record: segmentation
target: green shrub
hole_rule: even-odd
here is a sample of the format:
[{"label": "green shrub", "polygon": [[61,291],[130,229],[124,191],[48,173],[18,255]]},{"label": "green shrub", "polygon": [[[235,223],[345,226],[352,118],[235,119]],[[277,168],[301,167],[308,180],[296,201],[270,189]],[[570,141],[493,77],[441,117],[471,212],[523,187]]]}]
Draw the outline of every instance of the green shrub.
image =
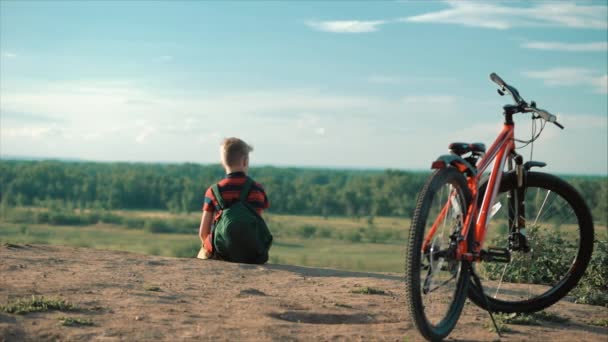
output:
[{"label": "green shrub", "polygon": [[171,232],[171,228],[167,221],[160,219],[154,218],[152,219],[146,219],[144,224],[144,228],[148,231],[152,233],[169,233]]},{"label": "green shrub", "polygon": [[326,228],[322,228],[317,231],[317,236],[320,238],[331,238],[332,234],[332,232],[330,229]]},{"label": "green shrub", "polygon": [[50,211],[49,214],[49,224],[58,225],[79,225],[83,224],[80,215],[76,214],[72,212],[58,211]]},{"label": "green shrub", "polygon": [[46,211],[39,211],[35,213],[35,217],[34,220],[36,224],[45,224],[49,223],[49,213]]},{"label": "green shrub", "polygon": [[148,231],[152,233],[161,233],[196,234],[200,223],[196,220],[180,218],[168,219],[162,219],[154,218],[152,219],[146,219],[144,222],[144,228]]},{"label": "green shrub", "polygon": [[99,221],[109,224],[115,224],[120,225],[118,224],[123,224],[123,218],[120,216],[107,211],[105,211],[101,213],[99,217]]},{"label": "green shrub", "polygon": [[581,280],[576,288],[571,292],[576,298],[576,302],[579,303],[608,307],[608,266],[608,241],[604,240],[596,240],[592,257],[584,277]]},{"label": "green shrub", "polygon": [[[573,254],[578,246],[554,230],[550,232],[545,232],[535,228],[529,228],[528,237],[534,244],[533,259],[514,257],[509,268],[503,275],[504,265],[497,263],[485,263],[484,267],[491,279],[498,279],[502,276],[503,281],[510,282],[527,282],[537,284],[552,285],[555,280],[560,277],[568,270],[568,266],[572,261]],[[608,257],[608,241],[599,240],[595,242],[593,255],[584,276],[570,294],[576,298],[576,302],[581,303],[608,307]],[[494,245],[501,245],[496,239]]]},{"label": "green shrub", "polygon": [[346,240],[352,242],[357,243],[362,241],[362,237],[360,232],[356,231],[346,231],[341,234],[341,238],[342,240]]},{"label": "green shrub", "polygon": [[138,218],[128,217],[123,220],[124,224],[129,228],[134,229],[139,229],[144,228],[145,222],[145,220],[140,218]]},{"label": "green shrub", "polygon": [[7,208],[4,213],[3,220],[7,222],[16,223],[28,223],[30,224],[35,223],[35,214],[32,210],[19,208]]},{"label": "green shrub", "polygon": [[307,239],[312,238],[315,234],[317,230],[318,229],[314,226],[310,225],[305,225],[297,228],[296,231],[297,235],[299,236]]}]

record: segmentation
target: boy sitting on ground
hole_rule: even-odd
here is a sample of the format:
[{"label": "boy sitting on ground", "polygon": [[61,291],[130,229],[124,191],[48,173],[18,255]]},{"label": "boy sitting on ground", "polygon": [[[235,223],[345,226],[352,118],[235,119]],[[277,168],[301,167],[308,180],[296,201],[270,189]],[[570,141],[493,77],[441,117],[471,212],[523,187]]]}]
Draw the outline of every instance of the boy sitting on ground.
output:
[{"label": "boy sitting on ground", "polygon": [[226,173],[226,177],[216,184],[208,188],[205,194],[202,217],[199,232],[199,236],[202,242],[202,247],[198,257],[202,259],[215,258],[231,261],[253,263],[265,263],[268,258],[268,250],[273,239],[261,216],[263,210],[269,208],[269,202],[266,194],[262,186],[247,176],[249,165],[249,153],[254,149],[242,140],[234,137],[225,139],[220,148],[222,165]]}]

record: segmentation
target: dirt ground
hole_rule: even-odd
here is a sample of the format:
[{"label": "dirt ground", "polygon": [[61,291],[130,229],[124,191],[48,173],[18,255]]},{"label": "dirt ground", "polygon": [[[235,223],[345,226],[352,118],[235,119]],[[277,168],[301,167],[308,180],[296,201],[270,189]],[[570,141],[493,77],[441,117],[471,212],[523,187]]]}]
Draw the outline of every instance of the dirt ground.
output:
[{"label": "dirt ground", "polygon": [[[169,258],[91,249],[40,245],[2,245],[0,249],[0,305],[33,295],[65,300],[81,308],[73,312],[48,311],[23,315],[0,313],[0,341],[38,341],[53,340],[86,341],[215,340],[248,341],[413,341],[420,340],[405,309],[402,275],[352,272],[285,265],[255,266],[208,260]],[[593,326],[590,322],[608,318],[608,308],[583,305],[562,301],[547,310],[569,320],[565,323],[542,322],[540,326],[511,325],[501,341],[608,341],[608,328]],[[487,313],[468,302],[457,326],[447,340],[490,341],[498,340],[496,333],[489,331],[490,320]],[[62,326],[59,317],[88,319],[93,326]],[[365,286],[385,291],[381,294],[356,293]]]}]

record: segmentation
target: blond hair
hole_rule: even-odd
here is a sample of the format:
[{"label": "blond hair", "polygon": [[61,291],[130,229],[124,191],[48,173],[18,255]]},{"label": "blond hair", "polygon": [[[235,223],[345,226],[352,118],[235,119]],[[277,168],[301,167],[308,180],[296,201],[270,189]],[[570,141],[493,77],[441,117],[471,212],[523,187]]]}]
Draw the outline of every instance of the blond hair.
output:
[{"label": "blond hair", "polygon": [[234,137],[224,139],[221,145],[221,155],[223,163],[228,166],[233,167],[239,166],[243,159],[249,157],[249,153],[253,151],[253,147],[249,145],[241,139]]}]

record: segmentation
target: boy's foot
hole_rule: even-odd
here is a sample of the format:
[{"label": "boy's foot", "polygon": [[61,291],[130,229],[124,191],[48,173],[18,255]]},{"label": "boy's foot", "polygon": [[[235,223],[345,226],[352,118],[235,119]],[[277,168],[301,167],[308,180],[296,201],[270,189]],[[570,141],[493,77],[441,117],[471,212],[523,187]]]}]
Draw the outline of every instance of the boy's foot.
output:
[{"label": "boy's foot", "polygon": [[212,253],[210,253],[203,247],[202,246],[197,256],[198,259],[200,259],[204,260],[209,259],[212,257]]}]

